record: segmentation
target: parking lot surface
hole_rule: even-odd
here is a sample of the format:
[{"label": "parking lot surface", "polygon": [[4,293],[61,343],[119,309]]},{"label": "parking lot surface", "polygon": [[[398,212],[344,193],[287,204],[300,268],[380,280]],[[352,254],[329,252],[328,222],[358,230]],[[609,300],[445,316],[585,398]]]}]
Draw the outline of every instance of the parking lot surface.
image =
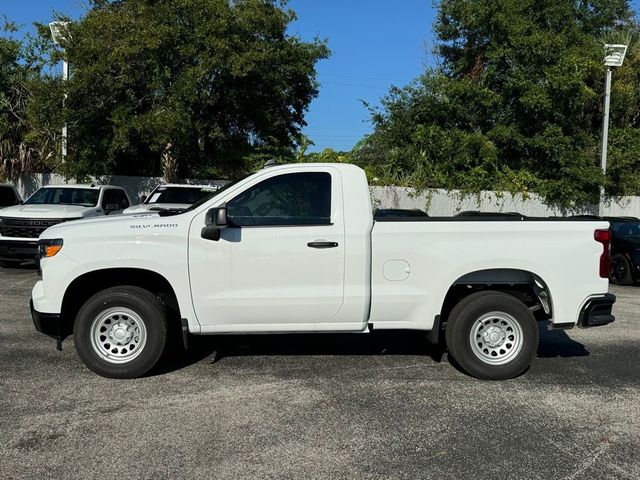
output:
[{"label": "parking lot surface", "polygon": [[146,378],[125,381],[100,378],[86,369],[75,355],[72,339],[65,340],[63,352],[56,352],[54,341],[34,331],[28,308],[30,290],[37,279],[34,269],[0,270],[0,478],[242,478],[284,478],[529,479],[640,478],[640,287],[614,287],[616,323],[595,329],[548,332],[542,329],[538,357],[526,375],[504,382],[480,382],[457,371],[417,333],[201,337],[187,356],[169,362]]}]

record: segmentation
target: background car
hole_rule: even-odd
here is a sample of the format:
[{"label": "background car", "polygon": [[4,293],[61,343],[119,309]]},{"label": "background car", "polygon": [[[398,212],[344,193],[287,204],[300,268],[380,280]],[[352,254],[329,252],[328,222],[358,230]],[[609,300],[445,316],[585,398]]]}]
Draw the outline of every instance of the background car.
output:
[{"label": "background car", "polygon": [[463,211],[454,216],[459,217],[524,217],[523,215],[517,212],[493,212],[471,211]]},{"label": "background car", "polygon": [[20,195],[14,185],[10,184],[0,184],[0,209],[12,206],[21,204],[22,202]]},{"label": "background car", "polygon": [[157,186],[148,197],[142,197],[142,202],[138,205],[132,206],[123,211],[124,214],[141,213],[159,211],[181,211],[186,209],[198,201],[216,191],[218,187],[207,185],[166,184]]},{"label": "background car", "polygon": [[51,185],[40,188],[22,204],[10,206],[0,210],[0,267],[8,267],[17,266],[25,260],[35,259],[38,239],[41,233],[51,226],[64,222],[90,217],[120,213],[131,204],[124,189],[118,186],[80,185],[64,185]]},{"label": "background car", "polygon": [[374,215],[375,218],[382,217],[428,217],[427,213],[419,209],[376,209]]},{"label": "background car", "polygon": [[633,217],[605,217],[610,223],[612,233],[611,252],[612,256],[610,278],[611,282],[620,285],[627,285],[635,283],[640,280],[640,219]]}]

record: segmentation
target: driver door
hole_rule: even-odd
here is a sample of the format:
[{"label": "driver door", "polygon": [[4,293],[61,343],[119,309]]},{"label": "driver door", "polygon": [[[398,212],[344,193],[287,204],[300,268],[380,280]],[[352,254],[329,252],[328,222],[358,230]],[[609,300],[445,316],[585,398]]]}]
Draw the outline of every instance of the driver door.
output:
[{"label": "driver door", "polygon": [[270,331],[339,330],[341,326],[331,323],[344,302],[344,246],[345,236],[342,209],[341,183],[339,173],[331,168],[306,169],[302,171],[281,170],[277,173],[259,176],[241,192],[226,200],[229,226],[222,230],[219,241],[206,240],[200,237],[206,213],[199,214],[193,221],[190,236],[189,261],[194,305],[198,319],[203,327],[215,326],[215,331]]}]

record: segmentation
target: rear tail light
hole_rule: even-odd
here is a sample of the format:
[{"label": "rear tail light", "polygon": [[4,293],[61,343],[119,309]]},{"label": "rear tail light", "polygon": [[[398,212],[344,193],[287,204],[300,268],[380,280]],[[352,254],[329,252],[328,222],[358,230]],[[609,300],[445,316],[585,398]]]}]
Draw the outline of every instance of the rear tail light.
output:
[{"label": "rear tail light", "polygon": [[603,245],[603,252],[600,257],[599,270],[599,274],[601,278],[608,278],[611,266],[610,246],[611,238],[611,231],[608,229],[600,229],[594,231],[594,239]]}]

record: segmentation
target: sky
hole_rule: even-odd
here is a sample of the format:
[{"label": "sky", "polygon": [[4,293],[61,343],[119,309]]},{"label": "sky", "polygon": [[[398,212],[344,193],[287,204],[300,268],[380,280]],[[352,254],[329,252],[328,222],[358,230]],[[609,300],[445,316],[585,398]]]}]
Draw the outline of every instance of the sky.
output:
[{"label": "sky", "polygon": [[[306,116],[307,125],[303,131],[315,144],[308,151],[320,151],[328,147],[338,150],[349,150],[355,143],[372,130],[369,113],[362,101],[376,107],[392,85],[404,86],[423,72],[426,66],[434,64],[432,26],[436,11],[431,0],[289,0],[289,6],[297,13],[298,19],[290,25],[289,33],[310,41],[316,36],[327,40],[332,54],[329,59],[320,61],[317,65],[320,93],[312,103]],[[85,0],[0,0],[0,12],[28,30],[33,21],[50,21],[54,10],[68,14],[76,19],[87,9]],[[640,11],[640,0],[630,2],[636,12]]]}]

